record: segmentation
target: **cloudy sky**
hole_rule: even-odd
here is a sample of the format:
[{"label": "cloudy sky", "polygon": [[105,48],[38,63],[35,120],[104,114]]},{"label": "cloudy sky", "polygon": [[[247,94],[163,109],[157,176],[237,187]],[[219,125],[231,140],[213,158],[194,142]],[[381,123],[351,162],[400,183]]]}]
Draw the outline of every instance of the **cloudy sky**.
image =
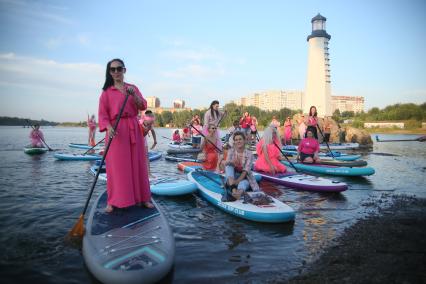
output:
[{"label": "cloudy sky", "polygon": [[327,32],[331,35],[330,52],[332,95],[365,96],[367,110],[374,106],[381,107],[400,102],[423,103],[426,99],[426,0],[344,0],[298,1],[291,0],[261,1],[184,1],[98,1],[62,0],[48,1],[0,0],[0,116],[14,116],[63,122],[84,120],[88,112],[97,113],[98,100],[104,80],[106,62],[113,58],[123,58],[127,68],[126,81],[137,84],[145,96],[158,96],[163,106],[170,106],[175,98],[184,99],[189,107],[206,107],[215,98],[222,103],[263,90],[304,90],[307,64],[307,37],[311,31],[311,18],[320,13],[327,18]]}]

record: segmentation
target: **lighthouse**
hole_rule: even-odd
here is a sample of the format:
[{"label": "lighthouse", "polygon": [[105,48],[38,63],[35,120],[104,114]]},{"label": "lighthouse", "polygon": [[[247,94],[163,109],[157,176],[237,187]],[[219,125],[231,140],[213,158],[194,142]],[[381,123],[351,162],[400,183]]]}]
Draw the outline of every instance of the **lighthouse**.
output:
[{"label": "lighthouse", "polygon": [[319,14],[311,19],[312,27],[312,33],[307,37],[308,45],[308,60],[306,86],[305,92],[302,100],[304,113],[309,113],[310,106],[316,106],[318,114],[318,116],[332,115],[331,100],[331,81],[330,74],[329,51],[328,43],[331,37],[326,31],[326,18]]}]

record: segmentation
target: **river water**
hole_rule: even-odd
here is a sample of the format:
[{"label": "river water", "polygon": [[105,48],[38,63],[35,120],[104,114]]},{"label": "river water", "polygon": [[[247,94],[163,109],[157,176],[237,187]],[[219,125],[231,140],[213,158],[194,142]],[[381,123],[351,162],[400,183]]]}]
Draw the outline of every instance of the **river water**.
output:
[{"label": "river water", "polygon": [[[207,282],[228,283],[243,282],[258,283],[277,278],[286,279],[297,274],[305,264],[313,260],[346,228],[357,220],[375,212],[377,205],[385,206],[393,195],[406,194],[426,198],[426,143],[414,142],[396,142],[392,143],[375,143],[372,150],[362,152],[364,160],[377,171],[374,175],[366,178],[332,178],[349,183],[350,189],[340,194],[324,194],[292,190],[266,182],[261,182],[262,189],[269,194],[292,206],[296,211],[295,224],[262,224],[243,220],[227,214],[210,205],[196,194],[174,198],[154,197],[165,213],[174,232],[176,243],[176,256],[172,283],[194,283]],[[22,149],[28,142],[29,129],[20,127],[0,127],[0,278],[2,283],[91,283],[95,281],[85,267],[80,249],[64,244],[64,237],[75,224],[82,210],[93,179],[89,172],[90,162],[66,162],[56,161],[51,152],[38,156],[27,156]],[[80,152],[67,147],[68,142],[85,143],[87,138],[87,128],[74,128],[47,127],[42,129],[50,148],[71,152]],[[184,175],[176,169],[176,164],[162,159],[151,163],[152,172],[157,175],[175,176],[184,179]],[[159,140],[157,150],[166,151],[168,141],[160,136],[171,136],[171,129],[156,129]],[[380,135],[380,139],[408,139],[418,136],[404,135]],[[98,181],[92,201],[105,187],[105,183]],[[97,138],[103,137],[98,133]]]}]

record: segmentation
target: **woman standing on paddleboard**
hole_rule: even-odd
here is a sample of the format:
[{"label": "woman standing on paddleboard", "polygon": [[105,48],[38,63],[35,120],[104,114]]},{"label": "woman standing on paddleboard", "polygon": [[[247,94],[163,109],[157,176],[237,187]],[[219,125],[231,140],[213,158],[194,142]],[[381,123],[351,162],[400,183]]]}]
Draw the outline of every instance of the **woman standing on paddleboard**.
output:
[{"label": "woman standing on paddleboard", "polygon": [[92,146],[92,147],[96,145],[95,138],[96,129],[97,125],[96,122],[95,115],[92,115],[89,119],[89,115],[88,114],[88,118],[87,122],[89,129],[89,134],[88,145]]},{"label": "woman standing on paddleboard", "polygon": [[[309,130],[312,131],[314,138],[318,140],[317,130],[318,124],[317,110],[315,106],[311,106],[309,111],[309,115],[307,121],[307,127],[306,132]],[[305,137],[307,137],[307,136],[305,132]]]},{"label": "woman standing on paddleboard", "polygon": [[[107,63],[106,73],[106,77],[99,103],[99,128],[101,132],[107,131],[106,136],[106,145],[110,137],[114,137],[106,157],[107,171],[107,191],[108,197],[106,211],[111,213],[115,208],[123,208],[135,205],[142,205],[149,208],[154,208],[153,204],[150,202],[151,196],[148,176],[147,157],[144,138],[140,131],[137,118],[138,110],[145,110],[148,104],[136,86],[124,82],[124,74],[126,70],[124,63],[121,59],[114,59]],[[116,131],[114,132],[113,126],[118,118],[121,107],[125,99],[127,93],[129,97],[120,120]]]},{"label": "woman standing on paddleboard", "polygon": [[[217,129],[222,119],[226,114],[226,112],[223,112],[219,111],[219,101],[215,100],[211,102],[209,109],[205,112],[204,117],[203,135],[208,135],[209,133],[209,126],[212,124],[216,126]],[[222,145],[220,137],[220,133],[218,129],[216,132],[217,142],[216,147],[217,145],[220,150],[222,146]]]}]

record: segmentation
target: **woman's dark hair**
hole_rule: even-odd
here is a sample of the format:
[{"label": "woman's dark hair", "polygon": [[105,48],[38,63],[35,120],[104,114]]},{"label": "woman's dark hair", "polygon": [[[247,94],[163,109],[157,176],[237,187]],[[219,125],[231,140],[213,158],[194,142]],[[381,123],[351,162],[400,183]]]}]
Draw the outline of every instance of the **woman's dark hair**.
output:
[{"label": "woman's dark hair", "polygon": [[214,118],[218,118],[219,116],[219,111],[215,110],[213,110],[213,105],[219,104],[219,101],[215,100],[211,102],[210,107],[209,107],[211,112],[211,116]]},{"label": "woman's dark hair", "polygon": [[146,110],[145,113],[145,114],[149,115],[147,114],[152,114],[154,113],[150,110]]},{"label": "woman's dark hair", "polygon": [[[315,106],[311,106],[309,112],[309,116],[312,116],[317,117],[317,110]],[[310,113],[312,112],[312,108],[315,108],[315,113],[314,114]]]},{"label": "woman's dark hair", "polygon": [[244,133],[240,131],[236,131],[236,133],[235,131],[233,135],[233,139],[235,142],[235,138],[236,136],[240,136],[245,140],[246,138]]},{"label": "woman's dark hair", "polygon": [[121,63],[122,67],[125,67],[123,60],[116,58],[111,60],[107,63],[106,72],[106,79],[104,85],[102,89],[105,91],[106,90],[111,86],[114,85],[114,82],[112,77],[109,71],[111,63],[115,61]]}]

